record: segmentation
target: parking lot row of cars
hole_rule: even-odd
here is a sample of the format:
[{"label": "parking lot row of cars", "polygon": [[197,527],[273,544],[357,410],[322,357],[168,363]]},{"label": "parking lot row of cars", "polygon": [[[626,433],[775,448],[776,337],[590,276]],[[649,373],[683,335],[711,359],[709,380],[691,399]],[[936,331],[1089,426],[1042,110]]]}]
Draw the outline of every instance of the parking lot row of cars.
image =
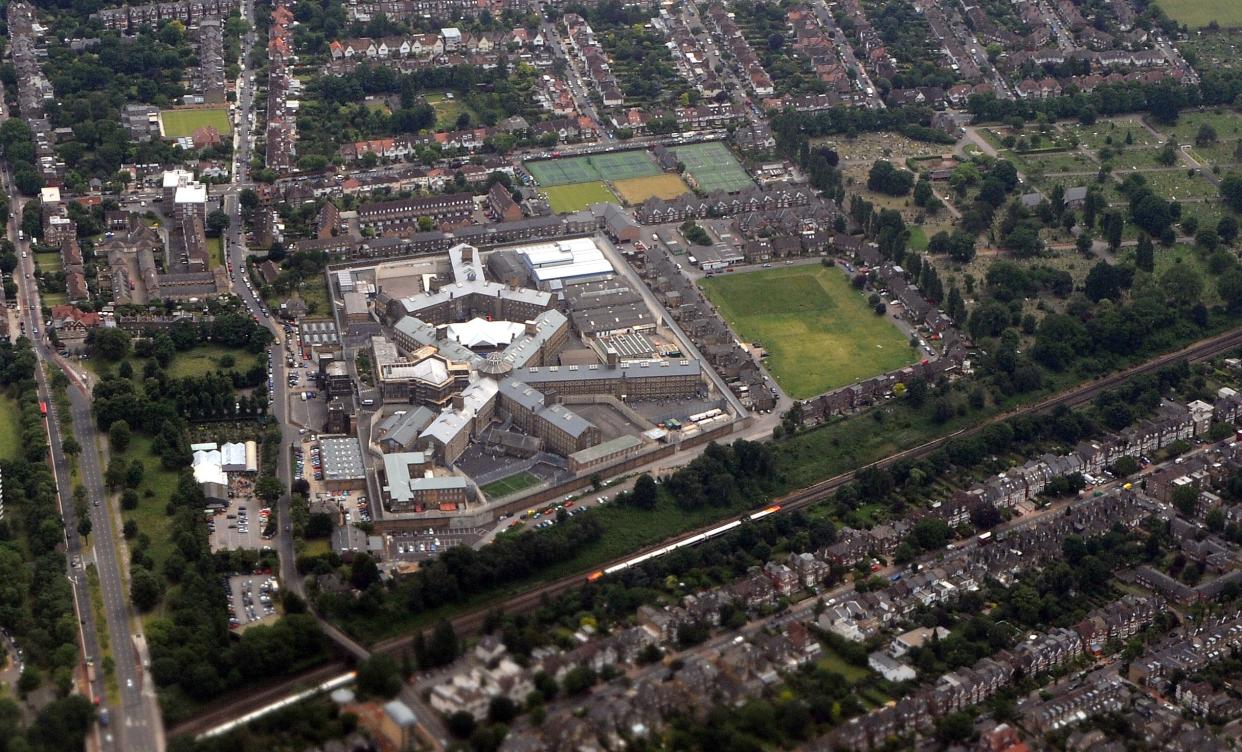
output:
[{"label": "parking lot row of cars", "polygon": [[[227,597],[230,629],[236,629],[245,624],[275,614],[274,596],[279,588],[276,578],[270,576],[261,582],[257,597],[255,593],[255,578],[249,577],[242,580],[239,587],[241,598],[240,607],[235,601],[234,593],[229,580],[225,578],[223,582]],[[246,616],[246,621],[242,621],[238,614],[239,607],[242,615]]]}]

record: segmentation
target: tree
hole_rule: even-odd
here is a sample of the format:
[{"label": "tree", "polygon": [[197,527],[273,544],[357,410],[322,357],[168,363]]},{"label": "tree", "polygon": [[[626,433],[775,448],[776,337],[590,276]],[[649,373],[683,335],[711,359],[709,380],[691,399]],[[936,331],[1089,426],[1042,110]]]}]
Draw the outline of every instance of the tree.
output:
[{"label": "tree", "polygon": [[911,172],[894,167],[892,163],[886,160],[876,160],[869,172],[867,185],[870,190],[894,196],[902,196],[909,193],[914,184],[914,176]]},{"label": "tree", "polygon": [[1084,285],[1084,291],[1089,299],[1097,303],[1101,300],[1107,299],[1116,301],[1120,298],[1122,290],[1130,285],[1130,274],[1124,267],[1114,266],[1105,261],[1101,260],[1089,270]]},{"label": "tree", "polygon": [[517,716],[518,709],[515,703],[508,697],[501,695],[493,698],[489,704],[488,719],[490,723],[509,723]]},{"label": "tree", "polygon": [[580,665],[574,667],[567,673],[562,681],[563,688],[567,696],[577,696],[585,693],[597,682],[596,672],[587,665]]},{"label": "tree", "polygon": [[129,334],[120,328],[98,328],[92,330],[93,338],[92,345],[96,354],[108,361],[118,361],[126,357],[129,352],[131,339]]},{"label": "tree", "polygon": [[460,652],[460,643],[451,623],[446,620],[440,620],[433,630],[431,638],[427,645],[427,656],[432,667],[446,665],[456,659]]},{"label": "tree", "polygon": [[1135,264],[1138,269],[1150,273],[1154,270],[1154,245],[1147,234],[1144,233],[1139,235],[1135,256]]},{"label": "tree", "polygon": [[377,565],[372,557],[365,553],[359,553],[354,556],[351,566],[350,582],[354,588],[364,591],[379,580],[380,575]]},{"label": "tree", "polygon": [[1218,278],[1217,289],[1227,308],[1234,313],[1242,311],[1242,268],[1236,266],[1227,270]]},{"label": "tree", "polygon": [[1077,249],[1082,255],[1089,255],[1092,249],[1093,241],[1090,235],[1086,232],[1082,232],[1077,237],[1075,243]]},{"label": "tree", "polygon": [[131,511],[137,508],[139,503],[138,492],[132,489],[127,489],[122,493],[121,500],[121,506],[123,510]]},{"label": "tree", "polygon": [[137,535],[138,531],[138,527],[135,520],[130,519],[125,521],[123,525],[123,535],[126,540],[133,540]]},{"label": "tree", "polygon": [[207,215],[205,223],[207,233],[214,237],[219,235],[231,225],[231,219],[227,213],[220,209],[216,209]]},{"label": "tree", "polygon": [[157,605],[162,597],[162,591],[161,584],[153,573],[144,567],[135,567],[131,573],[131,600],[138,609],[143,612],[149,611]]},{"label": "tree", "polygon": [[1183,485],[1175,488],[1171,496],[1172,502],[1181,514],[1188,517],[1193,517],[1196,511],[1199,492],[1198,488],[1194,485]]},{"label": "tree", "polygon": [[455,737],[463,739],[469,738],[475,728],[476,721],[473,715],[466,711],[457,711],[447,718],[447,726],[449,730]]},{"label": "tree", "polygon": [[86,538],[89,536],[92,530],[92,522],[88,514],[81,516],[77,527],[78,533],[81,537]]},{"label": "tree", "polygon": [[1228,245],[1232,245],[1237,239],[1239,234],[1239,223],[1234,217],[1227,215],[1219,220],[1216,230],[1219,237],[1222,242]]},{"label": "tree", "polygon": [[255,488],[255,495],[257,496],[270,506],[272,504],[279,499],[284,492],[284,488],[280,481],[274,476],[270,475],[263,475],[256,481]]},{"label": "tree", "polygon": [[113,422],[109,429],[109,440],[112,450],[119,453],[125,452],[130,443],[132,434],[128,422],[122,419]]},{"label": "tree", "polygon": [[1166,295],[1178,306],[1185,307],[1199,301],[1202,292],[1203,282],[1198,272],[1186,264],[1177,264],[1166,271],[1160,280],[1160,284]]},{"label": "tree", "polygon": [[645,472],[635,482],[634,488],[629,495],[629,501],[636,507],[647,510],[654,509],[658,500],[658,488],[653,478]]},{"label": "tree", "polygon": [[64,454],[72,456],[79,454],[82,448],[79,442],[73,436],[68,436],[62,440],[62,450]]},{"label": "tree", "polygon": [[1242,212],[1242,175],[1234,174],[1230,174],[1221,181],[1220,188],[1221,195],[1226,204],[1236,212]]},{"label": "tree", "polygon": [[359,691],[365,696],[389,699],[395,696],[401,691],[402,681],[398,664],[394,659],[384,653],[376,653],[358,666],[356,681]]},{"label": "tree", "polygon": [[1217,131],[1208,123],[1204,123],[1199,128],[1195,138],[1195,145],[1199,147],[1204,147],[1209,146],[1217,142],[1218,138]]},{"label": "tree", "polygon": [[1220,239],[1215,229],[1211,228],[1201,228],[1195,235],[1196,244],[1210,252],[1215,250],[1219,245]]}]

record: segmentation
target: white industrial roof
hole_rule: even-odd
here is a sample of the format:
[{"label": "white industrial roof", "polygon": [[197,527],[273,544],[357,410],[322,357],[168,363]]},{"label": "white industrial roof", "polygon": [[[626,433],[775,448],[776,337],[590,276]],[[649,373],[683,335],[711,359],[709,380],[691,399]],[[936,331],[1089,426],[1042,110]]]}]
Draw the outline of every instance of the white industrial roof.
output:
[{"label": "white industrial roof", "polygon": [[58,203],[61,201],[61,195],[58,187],[45,187],[41,189],[41,201],[43,205]]},{"label": "white industrial roof", "polygon": [[224,484],[228,481],[222,467],[222,456],[219,450],[200,450],[193,453],[193,472],[196,482],[201,484],[212,483]]},{"label": "white industrial roof", "polygon": [[465,323],[449,324],[447,328],[448,338],[470,348],[483,347],[495,347],[509,344],[525,332],[525,326],[520,323],[505,321],[492,321],[477,317]]},{"label": "white industrial roof", "polygon": [[614,272],[613,267],[592,238],[576,238],[519,246],[512,249],[522,256],[537,282],[610,274]]},{"label": "white industrial roof", "polygon": [[246,454],[246,446],[242,443],[225,443],[220,450],[222,465],[226,467],[235,468],[245,468],[247,459]]}]

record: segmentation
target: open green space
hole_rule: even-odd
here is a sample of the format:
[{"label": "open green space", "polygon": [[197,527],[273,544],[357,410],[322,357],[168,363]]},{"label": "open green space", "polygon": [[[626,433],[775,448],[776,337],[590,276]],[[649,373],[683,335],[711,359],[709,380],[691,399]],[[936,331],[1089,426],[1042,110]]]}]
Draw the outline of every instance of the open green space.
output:
[{"label": "open green space", "polygon": [[621,180],[658,175],[662,173],[647,151],[642,149],[527,162],[525,166],[540,185],[546,187],[606,180]]},{"label": "open green space", "polygon": [[211,268],[222,267],[225,263],[223,253],[222,237],[209,237],[207,240]]},{"label": "open green space", "polygon": [[673,152],[685,166],[686,172],[692,176],[701,190],[708,192],[720,190],[728,192],[736,192],[752,185],[751,179],[734,156],[724,144],[716,141],[673,148]]},{"label": "open green space", "polygon": [[611,193],[603,183],[598,181],[563,185],[553,185],[543,189],[553,212],[560,214],[580,211],[593,204],[600,203],[619,203],[617,197]]},{"label": "open green space", "polygon": [[1128,147],[1110,157],[1108,161],[1114,171],[1118,173],[1118,177],[1124,178],[1124,172],[1139,169],[1150,169],[1163,167],[1159,160],[1162,149],[1151,147]]},{"label": "open green space", "polygon": [[0,460],[12,460],[18,456],[20,449],[20,411],[16,400],[8,396],[0,395]]},{"label": "open green space", "polygon": [[49,253],[37,253],[33,256],[37,267],[46,273],[58,272],[63,269],[63,261],[61,255],[57,252]]},{"label": "open green space", "polygon": [[1242,4],[1235,0],[1156,0],[1156,4],[1171,18],[1181,24],[1194,28],[1204,27],[1214,22],[1223,27],[1242,27]]},{"label": "open green space", "polygon": [[[1160,128],[1180,145],[1190,145],[1191,153],[1199,162],[1208,162],[1204,166],[1234,164],[1239,161],[1235,155],[1239,141],[1242,137],[1242,114],[1226,110],[1208,110],[1203,112],[1189,111],[1180,115],[1175,125]],[[1216,136],[1215,140],[1204,143],[1197,143],[1203,125],[1209,126]]]},{"label": "open green space", "polygon": [[767,368],[791,397],[802,399],[912,363],[917,354],[887,316],[877,315],[839,269],[820,266],[800,266],[746,273],[716,276],[702,281],[704,292],[743,340],[761,345],[767,352]]},{"label": "open green space", "polygon": [[1015,162],[1019,169],[1028,174],[1035,172],[1047,173],[1066,172],[1094,172],[1098,167],[1097,163],[1079,151],[1055,151],[1043,153],[1028,153],[1012,152],[1005,155]]},{"label": "open green space", "polygon": [[542,482],[540,478],[532,473],[523,471],[523,472],[489,483],[481,487],[484,494],[491,498],[499,498],[510,495],[534,486]]},{"label": "open green space", "polygon": [[[435,126],[437,130],[452,130],[457,128],[458,119],[462,113],[468,113],[471,117],[471,122],[475,121],[476,117],[474,112],[459,98],[448,93],[427,94],[424,98],[428,105],[432,107],[436,114],[436,121]],[[369,106],[376,103],[368,103]]]},{"label": "open green space", "polygon": [[[1125,174],[1142,174],[1146,180],[1147,184],[1156,194],[1169,200],[1184,201],[1188,199],[1214,199],[1219,196],[1219,189],[1201,175],[1187,175],[1187,168],[1167,170],[1130,171]],[[1124,196],[1116,189],[1120,186],[1114,185],[1111,200],[1124,200]]]},{"label": "open green space", "polygon": [[153,571],[160,572],[165,561],[174,548],[174,543],[171,538],[172,519],[166,512],[168,501],[174,494],[178,481],[177,473],[163,468],[160,458],[152,450],[152,438],[134,433],[125,452],[119,455],[127,465],[139,460],[144,466],[143,479],[137,489],[139,500],[137,509],[121,511],[123,520],[135,520],[140,534],[145,534],[150,540],[148,551],[155,565]]},{"label": "open green space", "polygon": [[818,666],[824,669],[838,674],[851,684],[855,684],[870,676],[871,672],[868,668],[856,665],[848,662],[830,647],[824,645],[821,656],[817,662]]},{"label": "open green space", "polygon": [[[242,349],[235,349],[213,344],[203,344],[184,351],[177,352],[165,370],[170,377],[179,378],[202,375],[218,370],[229,372],[247,370],[253,365],[257,356]],[[93,357],[80,362],[97,374],[106,368],[115,372],[121,363],[109,363]],[[127,359],[136,374],[141,374],[144,359],[131,355]],[[234,359],[233,365],[226,368],[220,365],[221,358],[227,355]]]},{"label": "open green space", "polygon": [[222,136],[231,133],[231,124],[227,107],[217,108],[162,110],[160,114],[164,137],[171,139],[190,136],[200,127],[209,126],[215,128]]},{"label": "open green space", "polygon": [[1124,145],[1128,133],[1130,138],[1130,146],[1152,146],[1160,144],[1162,140],[1146,128],[1138,115],[1099,120],[1089,125],[1076,122],[1062,123],[1059,128],[1066,134],[1072,136],[1082,145],[1093,150],[1112,144]]}]

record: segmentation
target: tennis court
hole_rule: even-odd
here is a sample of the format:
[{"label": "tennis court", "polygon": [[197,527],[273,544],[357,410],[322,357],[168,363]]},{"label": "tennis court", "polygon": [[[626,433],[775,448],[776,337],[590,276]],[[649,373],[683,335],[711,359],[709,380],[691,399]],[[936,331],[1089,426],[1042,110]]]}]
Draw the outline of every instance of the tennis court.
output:
[{"label": "tennis court", "polygon": [[703,191],[710,192],[720,190],[727,192],[736,192],[754,184],[736,159],[723,143],[715,141],[676,147],[672,150],[679,161],[685,165],[687,171]]},{"label": "tennis court", "polygon": [[660,174],[660,170],[644,149],[528,162],[525,166],[542,187],[607,180],[615,180],[656,175]]}]

